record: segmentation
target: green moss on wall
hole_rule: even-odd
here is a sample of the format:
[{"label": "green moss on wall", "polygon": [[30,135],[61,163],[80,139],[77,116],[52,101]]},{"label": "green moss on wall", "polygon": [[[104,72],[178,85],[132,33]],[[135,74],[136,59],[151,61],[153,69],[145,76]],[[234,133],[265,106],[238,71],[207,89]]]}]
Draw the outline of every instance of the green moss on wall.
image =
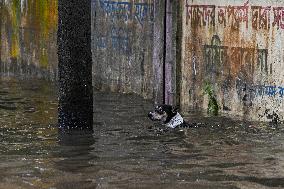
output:
[{"label": "green moss on wall", "polygon": [[215,96],[212,84],[208,83],[210,82],[205,82],[204,89],[204,94],[207,95],[208,95],[208,105],[207,110],[208,114],[213,115],[218,115],[219,110],[219,106]]}]

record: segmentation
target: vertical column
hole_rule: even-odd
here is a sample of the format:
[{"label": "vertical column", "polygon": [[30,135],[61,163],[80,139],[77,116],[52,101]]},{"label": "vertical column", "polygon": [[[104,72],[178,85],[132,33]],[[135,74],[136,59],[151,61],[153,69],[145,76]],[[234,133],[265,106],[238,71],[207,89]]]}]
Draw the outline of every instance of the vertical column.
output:
[{"label": "vertical column", "polygon": [[154,6],[154,21],[153,28],[154,26],[153,47],[153,70],[154,74],[153,75],[154,79],[153,83],[154,91],[153,89],[154,95],[154,100],[155,104],[162,104],[163,102],[164,91],[163,86],[164,78],[163,74],[164,56],[164,49],[163,51],[164,45],[164,38],[165,40],[164,33],[164,27],[165,21],[164,23],[165,5],[164,7],[165,1],[155,0],[153,0]]},{"label": "vertical column", "polygon": [[93,103],[92,80],[92,67],[91,44],[91,0],[59,0],[58,3],[58,45],[59,93],[59,106],[58,110],[59,116],[58,120],[60,129],[65,129],[86,130],[84,129],[92,130],[93,114]]},{"label": "vertical column", "polygon": [[183,1],[175,1],[175,8],[173,9],[175,14],[175,21],[172,23],[175,23],[175,33],[174,31],[176,38],[176,55],[175,68],[176,66],[175,73],[176,77],[175,78],[175,105],[178,105],[176,106],[181,107],[181,91],[182,71],[182,62],[182,44],[183,28],[182,22],[183,16],[182,12],[183,8]]},{"label": "vertical column", "polygon": [[3,20],[2,22],[4,15],[3,17],[3,13],[4,7],[3,9],[4,4],[4,0],[0,0],[0,40],[1,38],[0,47],[0,74],[2,74],[4,70],[2,60],[2,28]]},{"label": "vertical column", "polygon": [[173,49],[173,42],[175,38],[174,34],[173,33],[174,28],[173,27],[173,1],[169,0],[166,0],[165,11],[165,44],[164,51],[165,49],[164,76],[164,103],[166,104],[173,105],[174,103],[174,85],[173,80],[175,77],[174,73],[175,67],[174,63],[175,65],[174,57],[175,57]]}]

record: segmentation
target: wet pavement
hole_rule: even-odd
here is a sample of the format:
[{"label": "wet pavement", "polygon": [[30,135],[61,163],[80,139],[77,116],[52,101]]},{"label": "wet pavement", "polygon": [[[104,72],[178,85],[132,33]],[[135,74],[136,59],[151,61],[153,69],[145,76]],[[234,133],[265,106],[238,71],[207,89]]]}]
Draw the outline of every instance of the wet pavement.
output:
[{"label": "wet pavement", "polygon": [[154,123],[147,119],[147,112],[152,109],[151,103],[135,95],[95,92],[94,134],[87,134],[77,133],[73,135],[59,135],[56,128],[57,116],[57,106],[56,87],[42,81],[27,81],[23,82],[2,80],[0,86],[0,188],[6,189],[15,188],[33,189],[37,188],[62,189],[121,188],[179,188],[206,189],[271,188],[284,188],[284,125],[271,125],[266,123],[248,122],[229,119],[225,117],[209,117],[199,112],[188,113],[184,118],[191,123],[197,123],[197,128],[166,130],[159,123]]}]

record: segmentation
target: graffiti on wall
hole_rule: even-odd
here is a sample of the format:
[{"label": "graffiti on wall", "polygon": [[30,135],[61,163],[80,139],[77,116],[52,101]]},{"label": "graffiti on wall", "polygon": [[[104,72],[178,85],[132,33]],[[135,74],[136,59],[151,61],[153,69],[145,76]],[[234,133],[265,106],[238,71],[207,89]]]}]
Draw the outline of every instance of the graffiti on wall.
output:
[{"label": "graffiti on wall", "polygon": [[97,48],[102,49],[106,49],[109,47],[110,47],[119,52],[122,54],[127,55],[131,54],[130,41],[131,31],[120,27],[111,26],[111,31],[104,35],[105,34],[99,34],[96,39],[97,40],[96,43]]},{"label": "graffiti on wall", "polygon": [[252,106],[253,104],[254,99],[257,97],[266,97],[270,98],[283,100],[284,98],[284,87],[282,86],[271,85],[263,84],[258,84],[256,85],[251,82],[245,80],[237,77],[235,82],[236,92],[238,96],[238,98],[242,101],[244,106]]},{"label": "graffiti on wall", "polygon": [[284,86],[268,85],[257,85],[249,84],[246,82],[238,78],[237,77],[236,84],[237,93],[240,94],[244,92],[245,92],[251,96],[255,97],[259,96],[260,97],[266,96],[276,98],[284,98]]},{"label": "graffiti on wall", "polygon": [[[224,69],[228,68],[228,66],[226,65],[228,61],[228,47],[226,46],[222,46],[219,37],[216,35],[215,34],[212,38],[211,43],[210,45],[205,44],[204,47],[204,57],[206,69],[207,74],[208,73],[213,73],[217,74],[221,72],[220,68],[221,69],[226,68]],[[223,72],[230,73],[230,69],[226,71]]]},{"label": "graffiti on wall", "polygon": [[124,30],[120,28],[117,28],[113,27],[111,31],[111,40],[112,48],[118,51],[120,51],[124,54],[128,54],[132,53],[129,51],[131,50],[129,41],[129,37],[128,33],[130,32],[124,32]]},{"label": "graffiti on wall", "polygon": [[[154,8],[154,4],[149,2],[145,0],[135,1],[131,1],[123,0],[125,1],[113,0],[92,0],[92,6],[94,10],[94,15],[99,14],[100,18],[95,20],[99,21],[104,27],[103,29],[97,29],[95,39],[97,48],[103,50],[110,48],[115,51],[120,53],[122,55],[129,56],[132,52],[133,47],[131,46],[137,39],[144,38],[153,38]],[[132,36],[137,35],[133,33],[136,29],[145,31],[142,35],[135,37]],[[95,26],[100,23],[95,22]],[[93,28],[97,28],[96,26]]]},{"label": "graffiti on wall", "polygon": [[126,1],[122,2],[118,1],[103,0],[99,0],[100,6],[103,11],[114,21],[115,20],[124,20],[125,22],[130,21],[136,21],[142,26],[145,21],[146,21],[148,17],[150,21],[154,21],[154,8],[153,4],[146,3],[134,3]]},{"label": "graffiti on wall", "polygon": [[239,47],[233,47],[225,46],[221,45],[221,39],[216,35],[212,36],[211,45],[205,44],[204,46],[204,50],[203,54],[205,62],[205,68],[207,73],[213,73],[216,75],[221,74],[222,71],[224,74],[233,75],[237,75],[239,71],[246,72],[248,77],[252,76],[252,74],[255,70],[254,65],[257,65],[261,72],[267,74],[271,74],[272,70],[272,65],[268,66],[268,49],[249,48]]},{"label": "graffiti on wall", "polygon": [[268,86],[264,85],[256,85],[258,86],[254,86],[255,92],[257,96],[264,96],[277,97],[283,98],[284,96],[284,87],[280,86],[266,85]]},{"label": "graffiti on wall", "polygon": [[[236,47],[226,46],[222,45],[220,38],[216,35],[213,35],[210,44],[203,45],[203,50],[204,68],[206,75],[206,79],[214,83],[219,83],[220,85],[223,97],[230,93],[231,88],[235,85],[237,94],[239,98],[245,106],[251,106],[255,97],[260,96],[279,97],[284,98],[284,87],[277,86],[263,85],[255,85],[253,76],[256,71],[264,75],[272,75],[272,64],[268,65],[268,49],[264,49],[243,47]],[[224,98],[222,101],[224,107],[230,107],[228,105],[230,100]]]},{"label": "graffiti on wall", "polygon": [[[205,5],[192,5],[186,0],[186,22],[187,26],[189,23],[193,26],[206,27],[204,26],[213,27],[217,24],[216,23],[225,27],[229,26],[235,29],[241,28],[239,27],[244,24],[247,29],[250,24],[252,28],[257,30],[260,29],[268,30],[273,27],[280,29],[284,29],[284,7],[260,6],[249,6],[249,1],[246,1],[243,5],[237,6],[233,6],[229,5],[227,6]],[[249,19],[249,15],[251,15],[251,19]]]}]

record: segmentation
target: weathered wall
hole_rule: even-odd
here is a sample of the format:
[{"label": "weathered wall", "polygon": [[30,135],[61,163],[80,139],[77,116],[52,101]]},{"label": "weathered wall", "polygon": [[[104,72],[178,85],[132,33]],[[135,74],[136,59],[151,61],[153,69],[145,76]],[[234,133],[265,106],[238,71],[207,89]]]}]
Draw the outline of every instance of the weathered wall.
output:
[{"label": "weathered wall", "polygon": [[[164,29],[164,18],[165,2],[157,0],[92,0],[92,35],[93,71],[93,83],[98,89],[125,92],[127,93],[132,92],[137,93],[147,98],[154,98],[154,102],[162,102],[163,98]],[[1,76],[16,76],[21,78],[38,77],[42,77],[54,80],[57,80],[57,66],[58,62],[57,53],[57,42],[58,0],[0,0],[1,5],[0,32],[1,32],[0,57],[1,63],[0,68]]]},{"label": "weathered wall", "polygon": [[[163,36],[164,2],[155,0],[92,0],[93,22],[92,21],[93,31],[92,35],[93,43],[93,57],[94,63],[93,67],[94,83],[97,88],[106,89],[113,91],[126,92],[134,92],[142,95],[147,98],[152,98],[162,91],[162,75],[163,49]],[[154,78],[154,72],[156,73]],[[158,101],[161,99],[155,99]]]},{"label": "weathered wall", "polygon": [[57,61],[56,33],[57,31],[57,0],[0,0],[0,32],[1,36],[0,61],[1,59],[0,71],[2,76],[10,76],[29,77],[33,76],[38,77],[46,77],[52,79],[56,77]]},{"label": "weathered wall", "polygon": [[[273,111],[283,119],[284,77],[282,73],[284,65],[283,39],[284,35],[284,2],[279,0],[252,0],[248,1],[238,0],[183,0],[179,1],[141,0],[92,0],[92,39],[93,61],[93,83],[98,89],[122,92],[134,92],[148,98],[153,98],[156,103],[162,102],[164,96],[166,103],[181,105],[183,109],[194,108],[207,108],[208,102],[208,96],[204,94],[204,87],[206,83],[212,88],[222,111],[234,115],[238,114],[245,118],[264,119],[273,114]],[[57,75],[57,49],[56,42],[57,20],[57,0],[0,0],[0,33],[1,37],[0,50],[0,72],[2,76],[41,77],[56,79]]]},{"label": "weathered wall", "polygon": [[204,93],[203,87],[207,82],[212,88],[217,98],[218,103],[222,111],[232,114],[258,120],[267,118],[267,114],[273,115],[273,111],[283,119],[284,113],[283,105],[284,93],[284,76],[283,72],[284,66],[284,2],[279,0],[248,0],[250,1],[236,0],[232,1],[226,0],[184,0],[182,12],[183,16],[182,64],[181,93],[181,102],[184,108],[192,107],[196,108],[198,107],[207,108],[208,102],[208,98]]}]

